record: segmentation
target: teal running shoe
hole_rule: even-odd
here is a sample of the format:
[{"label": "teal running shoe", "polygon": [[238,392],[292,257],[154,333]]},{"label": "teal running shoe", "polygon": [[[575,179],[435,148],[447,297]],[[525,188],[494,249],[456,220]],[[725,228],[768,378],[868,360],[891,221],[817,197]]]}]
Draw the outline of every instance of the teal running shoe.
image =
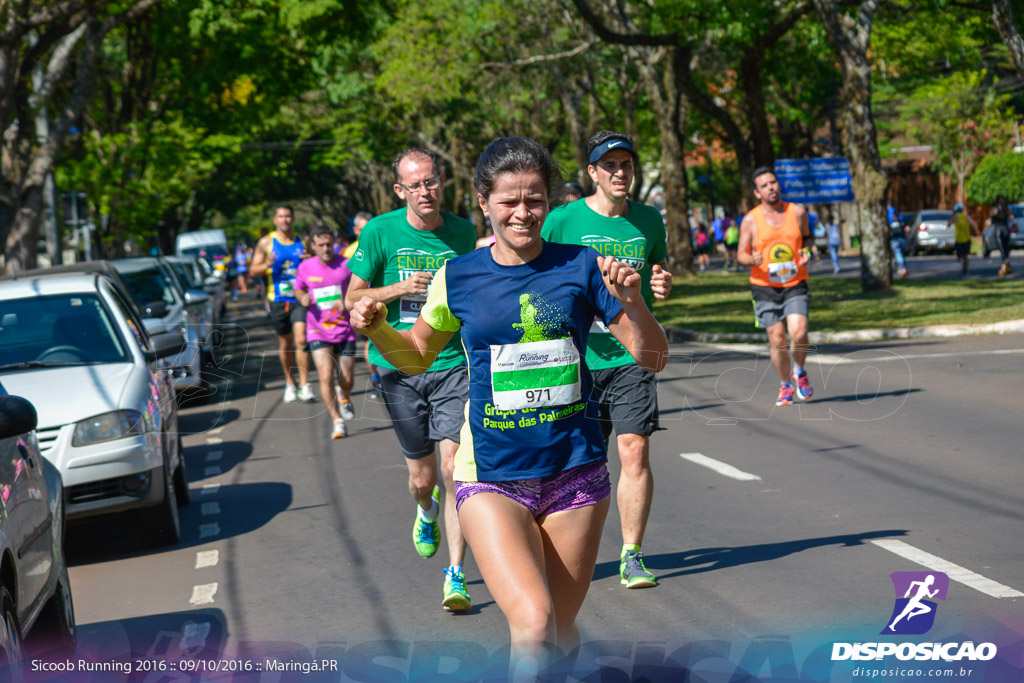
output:
[{"label": "teal running shoe", "polygon": [[456,612],[466,611],[470,609],[472,605],[471,598],[465,587],[465,574],[453,567],[449,567],[444,569],[446,577],[443,584],[444,597],[442,605],[445,610]]},{"label": "teal running shoe", "polygon": [[[417,510],[412,533],[413,541],[417,551],[422,557],[431,558],[438,550],[440,537],[438,521],[428,521],[422,518],[419,510]],[[439,502],[439,488],[435,486],[432,493],[432,497],[434,505],[440,513]]]},{"label": "teal running shoe", "polygon": [[657,579],[655,575],[646,569],[643,560],[643,555],[641,551],[631,550],[625,552],[620,559],[620,572],[621,584],[631,589],[652,587],[657,585]]}]

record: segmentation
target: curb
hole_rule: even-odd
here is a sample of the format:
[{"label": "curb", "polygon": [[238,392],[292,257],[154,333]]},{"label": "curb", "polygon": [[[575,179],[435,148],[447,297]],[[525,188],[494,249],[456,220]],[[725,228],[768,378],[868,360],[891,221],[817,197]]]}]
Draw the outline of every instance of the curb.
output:
[{"label": "curb", "polygon": [[[840,332],[811,332],[808,336],[809,342],[817,344],[826,343],[842,343],[932,337],[951,337],[992,334],[1024,333],[1024,320],[1012,320],[988,324],[970,325],[944,325],[909,327],[882,329],[868,329]],[[767,338],[765,332],[749,333],[710,333],[669,326],[664,328],[670,342],[691,342],[714,343],[726,342],[739,343],[764,343]]]}]

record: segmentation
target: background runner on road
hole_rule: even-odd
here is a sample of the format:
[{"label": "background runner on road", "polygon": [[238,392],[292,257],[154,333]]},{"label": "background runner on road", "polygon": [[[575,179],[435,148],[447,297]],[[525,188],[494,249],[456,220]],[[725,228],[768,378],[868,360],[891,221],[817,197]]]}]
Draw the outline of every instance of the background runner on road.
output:
[{"label": "background runner on road", "polygon": [[[738,256],[740,264],[751,267],[750,283],[759,325],[767,330],[772,362],[780,379],[780,387],[776,405],[792,404],[794,393],[801,401],[810,398],[813,393],[806,371],[803,367],[808,351],[809,294],[806,265],[810,259],[809,245],[813,240],[806,212],[801,206],[781,200],[781,188],[772,168],[760,167],[753,172],[754,196],[761,202],[742,220]],[[785,347],[787,330],[791,340],[790,348]],[[796,384],[795,389],[790,381],[791,372]]]},{"label": "background runner on road", "polygon": [[[302,242],[293,232],[294,212],[290,205],[281,204],[274,207],[273,218],[275,230],[260,239],[255,248],[251,270],[254,277],[266,275],[270,317],[278,338],[279,357],[285,377],[284,403],[290,403],[299,400],[310,402],[316,399],[308,383],[309,355],[303,350],[305,346],[306,311],[294,294],[294,283],[299,263],[308,256]],[[298,369],[298,391],[293,379],[292,370],[296,365]]]},{"label": "background runner on road", "polygon": [[[344,297],[350,283],[351,273],[346,265],[348,259],[334,251],[334,233],[328,226],[321,224],[313,228],[310,237],[316,257],[306,260],[299,266],[295,286],[296,296],[307,310],[307,346],[312,355],[318,372],[321,395],[331,417],[333,426],[330,438],[337,439],[348,435],[345,420],[353,420],[355,416],[350,397],[353,383],[356,348],[356,335],[349,322],[349,314],[344,305]],[[336,369],[340,375],[335,382]]]},{"label": "background runner on road", "polygon": [[[427,366],[416,370],[425,374],[411,375],[401,371],[373,345],[370,350],[370,361],[378,367],[385,402],[409,470],[409,491],[418,504],[413,531],[413,543],[421,556],[432,557],[440,543],[437,518],[439,505],[438,472],[435,443],[441,459],[441,478],[445,487],[444,517],[450,564],[445,570],[443,607],[459,612],[472,606],[462,570],[465,546],[455,507],[455,486],[452,477],[468,389],[465,359],[457,336]],[[407,207],[371,219],[361,231],[359,246],[348,265],[354,275],[345,302],[350,309],[363,295],[390,305],[388,321],[399,329],[409,329],[418,317],[434,274],[448,259],[475,249],[475,229],[472,223],[440,209],[445,179],[435,155],[423,149],[412,148],[398,154],[393,164],[396,182],[392,188]]]},{"label": "background runner on road", "polygon": [[[666,262],[666,231],[662,216],[656,209],[628,198],[638,160],[630,136],[612,131],[599,131],[590,138],[588,173],[594,182],[595,192],[583,200],[570,203],[553,210],[544,222],[543,238],[553,242],[591,246],[604,256],[612,255],[640,273],[642,295],[649,309],[654,300],[668,297],[672,283]],[[659,428],[656,379],[653,373],[639,367],[632,356],[610,333],[600,320],[591,331],[587,348],[587,365],[594,378],[595,398],[599,404],[602,428],[607,442],[615,429],[617,447],[622,466],[616,492],[623,542],[620,554],[620,581],[629,588],[642,588],[656,585],[656,576],[645,567],[641,548],[653,497],[653,479],[649,455],[649,436]]]}]

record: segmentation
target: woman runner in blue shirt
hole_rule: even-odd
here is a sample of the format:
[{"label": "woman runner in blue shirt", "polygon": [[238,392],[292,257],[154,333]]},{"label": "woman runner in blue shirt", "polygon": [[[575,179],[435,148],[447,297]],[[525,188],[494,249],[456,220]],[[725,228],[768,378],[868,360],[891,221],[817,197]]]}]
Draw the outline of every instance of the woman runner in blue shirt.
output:
[{"label": "woman runner in blue shirt", "polygon": [[491,143],[477,163],[474,181],[481,208],[493,227],[496,240],[493,246],[448,261],[434,276],[427,301],[412,329],[399,332],[387,325],[384,305],[365,296],[352,310],[352,326],[370,338],[395,366],[410,374],[428,367],[456,330],[461,332],[470,372],[469,410],[456,460],[455,478],[460,523],[488,588],[510,624],[512,676],[530,675],[544,666],[550,644],[567,653],[580,642],[575,620],[592,578],[610,495],[605,446],[594,401],[589,399],[592,382],[584,361],[587,337],[595,316],[606,321],[611,332],[646,370],[661,371],[667,359],[666,335],[648,310],[640,293],[641,276],[633,269],[588,247],[543,242],[540,236],[553,193],[561,186],[558,170],[546,149],[526,138],[502,138]]}]

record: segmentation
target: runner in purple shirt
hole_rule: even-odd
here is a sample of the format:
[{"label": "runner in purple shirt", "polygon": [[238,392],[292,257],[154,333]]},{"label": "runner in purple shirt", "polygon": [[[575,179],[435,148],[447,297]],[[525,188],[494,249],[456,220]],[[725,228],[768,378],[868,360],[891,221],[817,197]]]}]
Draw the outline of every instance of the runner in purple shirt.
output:
[{"label": "runner in purple shirt", "polygon": [[[352,275],[346,264],[348,259],[334,251],[335,235],[328,226],[321,224],[312,229],[311,238],[316,258],[306,259],[299,266],[294,287],[296,297],[307,309],[306,329],[307,349],[311,354],[318,372],[321,394],[333,421],[332,440],[347,436],[346,420],[353,420],[355,416],[350,397],[353,384],[356,349],[356,334],[349,322],[349,315],[343,302]],[[336,381],[335,368],[340,370],[340,378]]]}]

